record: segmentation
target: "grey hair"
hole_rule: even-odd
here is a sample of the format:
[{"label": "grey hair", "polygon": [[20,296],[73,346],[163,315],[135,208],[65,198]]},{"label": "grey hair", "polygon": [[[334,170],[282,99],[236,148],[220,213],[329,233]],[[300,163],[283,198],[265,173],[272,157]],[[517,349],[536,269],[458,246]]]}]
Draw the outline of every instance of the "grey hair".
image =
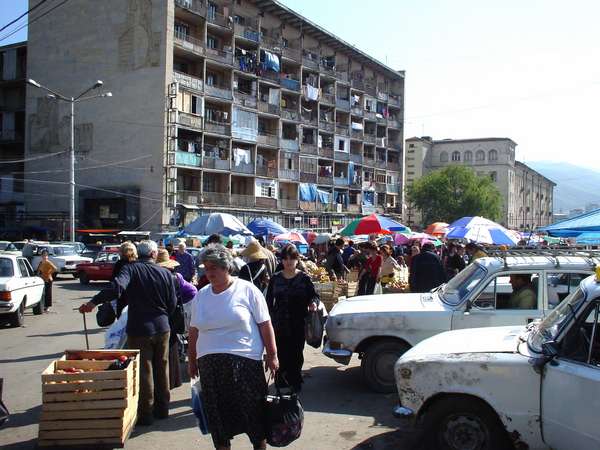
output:
[{"label": "grey hair", "polygon": [[142,240],[138,245],[138,255],[141,257],[146,257],[146,258],[151,256],[153,252],[157,252],[158,250],[158,246],[156,242],[151,240]]},{"label": "grey hair", "polygon": [[210,262],[226,270],[231,274],[234,269],[234,261],[233,256],[227,248],[220,244],[209,244],[206,248],[201,255],[201,259],[202,263]]}]

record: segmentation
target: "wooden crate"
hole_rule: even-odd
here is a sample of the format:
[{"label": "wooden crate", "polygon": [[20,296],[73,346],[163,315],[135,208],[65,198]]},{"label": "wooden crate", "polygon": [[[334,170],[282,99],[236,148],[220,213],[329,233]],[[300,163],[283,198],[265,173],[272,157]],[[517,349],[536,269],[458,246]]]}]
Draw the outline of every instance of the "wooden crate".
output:
[{"label": "wooden crate", "polygon": [[[103,446],[122,447],[135,425],[139,394],[139,350],[67,350],[62,358],[52,362],[42,374],[42,409],[38,441],[38,446]],[[123,355],[130,357],[131,361],[125,370],[106,370],[115,359]],[[58,369],[73,368],[90,370],[82,373],[56,373]]]}]

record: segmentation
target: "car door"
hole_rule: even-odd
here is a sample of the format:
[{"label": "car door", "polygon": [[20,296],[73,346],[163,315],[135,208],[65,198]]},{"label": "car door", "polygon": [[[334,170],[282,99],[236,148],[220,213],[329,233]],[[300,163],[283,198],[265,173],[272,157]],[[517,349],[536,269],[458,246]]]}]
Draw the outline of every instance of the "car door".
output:
[{"label": "car door", "polygon": [[600,298],[588,304],[579,320],[571,326],[560,341],[558,357],[544,366],[544,375],[541,379],[541,417],[544,443],[556,450],[583,450],[600,448],[600,428],[598,424],[598,413],[600,406]]},{"label": "car door", "polygon": [[33,294],[33,298],[42,300],[44,291],[45,284],[43,280],[38,276],[36,276],[35,272],[29,262],[26,258],[22,258],[25,265],[27,269],[29,276],[30,281],[31,279],[31,286]]},{"label": "car door", "polygon": [[29,271],[27,261],[23,258],[16,258],[17,266],[17,271],[15,272],[17,276],[20,290],[27,299],[25,307],[29,307],[37,303],[39,299],[39,296],[36,296],[36,281]]},{"label": "car door", "polygon": [[[538,272],[524,272],[497,273],[483,283],[484,287],[474,292],[470,299],[469,306],[465,305],[453,312],[452,321],[452,329],[458,329],[497,326],[520,325],[525,325],[534,320],[543,316],[542,302],[543,294],[539,281],[540,277]],[[514,308],[507,306],[514,291],[510,283],[510,274],[529,275],[536,293],[537,307],[533,309],[526,309]]]}]

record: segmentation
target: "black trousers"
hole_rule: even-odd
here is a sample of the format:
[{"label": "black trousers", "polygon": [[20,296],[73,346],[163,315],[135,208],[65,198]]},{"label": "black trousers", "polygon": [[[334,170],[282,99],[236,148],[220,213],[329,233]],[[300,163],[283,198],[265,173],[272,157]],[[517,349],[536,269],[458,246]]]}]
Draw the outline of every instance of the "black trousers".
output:
[{"label": "black trousers", "polygon": [[44,308],[48,308],[52,306],[52,288],[53,282],[51,281],[47,281],[43,284],[45,285],[44,296]]},{"label": "black trousers", "polygon": [[302,382],[302,368],[304,360],[303,353],[305,342],[304,328],[299,329],[292,329],[291,335],[287,333],[283,335],[276,332],[276,341],[278,356],[280,367],[276,375],[276,384],[280,387],[291,387],[295,389],[300,389]]}]

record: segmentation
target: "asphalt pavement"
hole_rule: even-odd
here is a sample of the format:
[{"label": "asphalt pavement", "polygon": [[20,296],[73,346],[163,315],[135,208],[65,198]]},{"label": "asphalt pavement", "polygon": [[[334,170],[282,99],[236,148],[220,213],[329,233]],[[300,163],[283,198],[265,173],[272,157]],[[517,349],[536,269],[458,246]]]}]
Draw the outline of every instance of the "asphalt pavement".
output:
[{"label": "asphalt pavement", "polygon": [[[0,377],[4,378],[3,398],[11,413],[10,421],[0,430],[0,446],[3,450],[30,449],[36,448],[39,416],[41,409],[41,372],[55,359],[61,356],[65,349],[85,349],[82,315],[73,310],[103,287],[103,282],[84,286],[75,280],[63,277],[54,283],[54,307],[52,312],[41,316],[34,316],[28,309],[23,327],[14,329],[0,322]],[[345,450],[408,450],[413,448],[414,437],[409,431],[399,430],[397,420],[390,415],[397,398],[395,394],[384,395],[370,392],[361,382],[359,361],[354,359],[349,367],[341,366],[321,354],[319,350],[307,346],[305,350],[305,382],[301,398],[305,411],[304,429],[301,438],[287,448],[294,449]],[[166,420],[156,421],[152,427],[137,427],[126,444],[126,449],[134,450],[173,449],[213,449],[211,437],[201,435],[190,407],[190,388],[187,382],[171,392],[170,417]],[[94,314],[87,314],[90,348],[103,348],[104,329],[96,327]],[[237,436],[232,443],[232,449],[246,449],[252,447],[245,436]]]}]

